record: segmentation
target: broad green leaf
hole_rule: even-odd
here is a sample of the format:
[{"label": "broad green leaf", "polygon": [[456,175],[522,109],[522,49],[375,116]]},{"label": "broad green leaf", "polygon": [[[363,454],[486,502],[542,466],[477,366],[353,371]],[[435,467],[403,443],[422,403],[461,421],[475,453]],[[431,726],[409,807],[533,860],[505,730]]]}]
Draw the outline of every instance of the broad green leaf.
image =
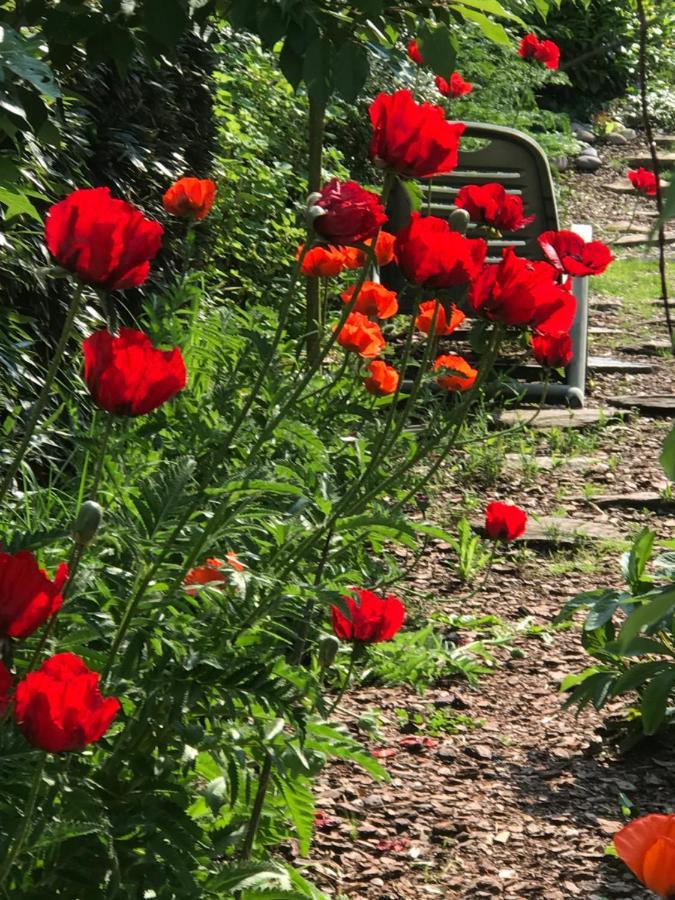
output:
[{"label": "broad green leaf", "polygon": [[656,533],[645,527],[640,532],[635,539],[629,552],[622,559],[622,570],[634,595],[644,593],[649,584],[643,577],[650,558]]},{"label": "broad green leaf", "polygon": [[150,36],[161,44],[173,48],[178,42],[188,25],[189,20],[186,8],[179,0],[143,0],[143,14],[145,26]]},{"label": "broad green leaf", "polygon": [[[664,471],[669,479],[675,481],[675,425],[669,433],[664,441],[661,454],[659,460]],[[675,179],[672,184],[675,186]]]},{"label": "broad green leaf", "polygon": [[340,48],[335,57],[333,76],[333,83],[338,93],[348,102],[353,102],[361,92],[369,74],[369,65],[367,51],[362,45],[354,41],[347,41]]},{"label": "broad green leaf", "polygon": [[633,691],[646,681],[661,672],[670,664],[665,661],[656,661],[652,662],[635,664],[616,678],[612,686],[610,693],[611,696],[618,696],[623,693]]},{"label": "broad green leaf", "polygon": [[294,50],[288,38],[284,42],[279,58],[279,65],[284,76],[291,86],[296,90],[302,80],[303,66],[303,57]]},{"label": "broad green leaf", "polygon": [[655,624],[665,617],[672,613],[675,608],[675,586],[670,586],[660,592],[655,592],[651,595],[642,595],[643,603],[639,606],[629,615],[621,629],[618,640],[622,649],[627,647],[640,632],[644,628]]},{"label": "broad green leaf", "polygon": [[467,7],[455,7],[460,16],[466,20],[474,23],[480,28],[485,37],[495,43],[507,46],[510,46],[511,40],[501,24],[495,22],[482,13]]},{"label": "broad green leaf", "polygon": [[525,23],[519,16],[507,9],[497,0],[451,0],[451,9],[458,7],[468,7],[488,15],[495,15],[503,18],[507,18],[517,22],[525,27]]},{"label": "broad green leaf", "polygon": [[454,71],[457,55],[457,47],[455,39],[446,25],[442,25],[432,28],[427,25],[421,30],[417,40],[424,61],[436,74],[446,77]]},{"label": "broad green leaf", "polygon": [[609,596],[605,596],[594,604],[584,623],[584,631],[594,631],[600,628],[608,622],[612,617],[618,606],[619,602],[616,597]]},{"label": "broad green leaf", "polygon": [[[675,179],[673,179],[665,192],[663,199],[663,211],[661,221],[665,223],[667,220],[675,218]],[[675,475],[670,475],[668,476],[675,480]]]},{"label": "broad green leaf", "polygon": [[278,777],[277,781],[284,798],[287,812],[295,828],[301,855],[307,856],[309,852],[314,826],[315,805],[313,795],[305,779],[296,778],[290,783],[286,778]]},{"label": "broad green leaf", "polygon": [[642,719],[643,731],[648,735],[654,734],[662,724],[675,683],[675,668],[670,668],[653,679],[643,692],[640,708]]},{"label": "broad green leaf", "polygon": [[0,66],[10,70],[20,78],[29,83],[41,94],[51,99],[57,99],[60,95],[60,91],[55,81],[51,68],[43,61],[36,57],[37,50],[32,42],[12,29],[6,26],[0,28]]},{"label": "broad green leaf", "polygon": [[5,219],[8,221],[18,216],[25,215],[29,216],[38,222],[42,223],[42,218],[38,211],[25,194],[19,191],[14,192],[4,188],[0,188],[0,203],[6,206]]},{"label": "broad green leaf", "polygon": [[333,49],[332,44],[327,38],[318,38],[312,42],[306,50],[303,67],[303,80],[305,81],[310,98],[320,105],[324,105],[332,93],[332,57]]}]

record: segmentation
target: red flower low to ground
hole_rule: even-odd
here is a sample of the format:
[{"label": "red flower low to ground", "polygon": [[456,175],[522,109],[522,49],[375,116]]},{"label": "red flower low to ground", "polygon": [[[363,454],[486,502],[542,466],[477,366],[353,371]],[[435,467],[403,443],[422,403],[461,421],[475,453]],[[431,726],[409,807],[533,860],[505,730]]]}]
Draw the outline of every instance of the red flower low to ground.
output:
[{"label": "red flower low to ground", "polygon": [[453,72],[448,80],[439,75],[435,79],[435,83],[440,93],[444,96],[454,99],[473,92],[473,84],[465,81],[459,72]]},{"label": "red flower low to ground", "polygon": [[489,538],[506,542],[513,541],[525,532],[527,521],[527,513],[516,505],[495,501],[486,506],[485,533]]},{"label": "red flower low to ground", "polygon": [[344,596],[349,615],[345,615],[340,608],[334,605],[331,607],[333,630],[339,639],[364,643],[377,643],[391,640],[402,626],[405,618],[405,607],[397,597],[390,595],[383,598],[368,590],[353,588],[353,592],[357,595],[358,601],[351,596]]},{"label": "red flower low to ground", "polygon": [[455,285],[465,284],[477,277],[483,267],[487,251],[487,244],[481,239],[471,239],[451,230],[447,220],[432,216],[423,216],[414,211],[408,224],[397,233],[395,248],[398,263],[406,278],[411,283],[430,288],[445,288]]},{"label": "red flower low to ground", "polygon": [[113,199],[108,188],[78,189],[50,208],[47,215],[45,233],[48,249],[58,264],[77,275],[82,282],[95,285],[107,291],[119,290],[140,286],[148,278],[150,263],[160,249],[163,229],[159,223],[149,220],[137,209],[125,201]]},{"label": "red flower low to ground", "polygon": [[548,68],[553,70],[558,69],[560,58],[560,49],[552,40],[546,40],[540,41],[534,34],[530,33],[523,37],[521,40],[518,53],[524,59],[528,60],[533,59],[544,64]]},{"label": "red flower low to ground", "polygon": [[386,343],[379,326],[362,313],[352,311],[347,317],[337,335],[337,341],[343,349],[349,352],[355,352],[365,358],[371,358],[379,355]]},{"label": "red flower low to ground", "polygon": [[675,815],[651,814],[631,821],[614,836],[614,844],[619,857],[645,886],[659,896],[668,900],[675,895]]},{"label": "red flower low to ground", "polygon": [[430,300],[419,303],[418,313],[415,324],[419,331],[425,334],[430,334],[433,323],[436,336],[451,334],[466,319],[466,315],[453,304],[449,304],[448,311],[439,300]]},{"label": "red flower low to ground", "polygon": [[442,355],[436,358],[433,366],[434,370],[442,372],[436,378],[437,383],[446,390],[463,392],[471,388],[475,382],[478,373],[463,357],[455,355]]},{"label": "red flower low to ground", "polygon": [[12,675],[1,660],[0,662],[0,715],[2,715],[7,709],[11,701]]},{"label": "red flower low to ground", "polygon": [[488,183],[483,185],[466,185],[460,189],[455,200],[455,206],[466,210],[473,221],[503,231],[511,232],[521,229],[534,221],[535,215],[524,217],[522,197],[515,195],[509,195],[501,184],[495,183]]},{"label": "red flower low to ground", "polygon": [[120,709],[120,702],[114,697],[104,698],[99,689],[99,674],[90,670],[79,657],[71,653],[60,653],[45,661],[38,671],[29,673],[16,689],[16,719],[25,737],[33,746],[48,752],[62,752],[78,750],[99,740],[106,732]]},{"label": "red flower low to ground", "polygon": [[398,387],[400,379],[400,374],[396,369],[381,360],[374,360],[368,365],[369,377],[364,379],[364,386],[369,393],[379,396],[389,395],[395,393]]},{"label": "red flower low to ground", "polygon": [[644,168],[639,168],[635,170],[628,170],[627,175],[633,187],[641,194],[652,197],[656,195],[659,188],[658,181],[655,173]]},{"label": "red flower low to ground", "polygon": [[[379,283],[365,280],[360,290],[354,306],[352,307],[353,311],[362,313],[368,316],[374,316],[384,320],[397,314],[399,307],[396,292],[387,289]],[[342,300],[345,304],[349,303],[352,299],[356,287],[354,284],[340,295]]]},{"label": "red flower low to ground", "polygon": [[376,237],[380,227],[388,219],[378,196],[373,192],[366,190],[354,181],[341,182],[337,179],[333,179],[321,189],[319,198],[312,204],[312,208],[317,208],[323,211],[312,219],[314,230],[328,241],[338,245],[362,242]]},{"label": "red flower low to ground", "polygon": [[40,568],[34,555],[30,551],[22,550],[13,555],[0,552],[0,636],[4,636],[22,639],[30,635],[61,608],[63,600],[62,589],[68,577],[68,565],[64,562],[59,565],[53,581],[49,579],[45,571]]},{"label": "red flower low to ground", "polygon": [[392,94],[380,93],[370,107],[370,116],[373,132],[369,150],[371,159],[378,165],[391,169],[403,177],[416,178],[425,178],[449,172],[457,166],[459,140],[466,127],[461,123],[448,123],[442,108],[428,103],[417,104],[409,90],[399,90]]},{"label": "red flower low to ground", "polygon": [[245,565],[241,563],[235,553],[231,552],[226,554],[226,559],[210,558],[206,559],[203,565],[197,566],[191,569],[184,578],[183,583],[187,594],[194,596],[198,595],[198,591],[191,586],[215,585],[228,581],[228,572],[222,570],[227,566],[237,572],[245,572]]},{"label": "red flower low to ground", "polygon": [[600,241],[585,242],[582,237],[571,231],[565,230],[547,231],[538,236],[538,241],[548,260],[561,272],[574,276],[581,276],[598,275],[605,271],[614,258],[608,246]]},{"label": "red flower low to ground", "polygon": [[545,368],[557,368],[566,367],[573,358],[572,340],[568,331],[552,335],[543,335],[533,334],[532,339],[533,354],[538,363]]},{"label": "red flower low to ground", "polygon": [[215,199],[216,187],[215,183],[209,179],[200,179],[192,177],[186,177],[178,180],[166,191],[163,197],[163,206],[168,213],[177,217],[191,218],[196,221],[203,220],[211,210]]},{"label": "red flower low to ground", "polygon": [[97,331],[84,341],[83,346],[85,364],[84,375],[87,386],[96,405],[113,414],[131,417],[142,415],[154,410],[173,397],[186,386],[186,372],[182,354],[178,348],[166,351],[155,348],[147,335],[134,329],[121,328],[117,337],[106,330]]}]

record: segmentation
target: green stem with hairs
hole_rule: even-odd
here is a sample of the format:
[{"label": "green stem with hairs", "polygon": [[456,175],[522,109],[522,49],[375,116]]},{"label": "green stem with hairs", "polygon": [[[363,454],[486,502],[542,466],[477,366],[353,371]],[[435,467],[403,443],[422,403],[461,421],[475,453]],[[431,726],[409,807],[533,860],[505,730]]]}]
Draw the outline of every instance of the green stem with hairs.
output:
[{"label": "green stem with hairs", "polygon": [[19,856],[32,825],[33,816],[42,781],[42,777],[46,761],[46,753],[42,752],[33,777],[20,828],[15,836],[8,853],[0,869],[0,888],[6,891],[8,887],[7,882],[14,864]]}]

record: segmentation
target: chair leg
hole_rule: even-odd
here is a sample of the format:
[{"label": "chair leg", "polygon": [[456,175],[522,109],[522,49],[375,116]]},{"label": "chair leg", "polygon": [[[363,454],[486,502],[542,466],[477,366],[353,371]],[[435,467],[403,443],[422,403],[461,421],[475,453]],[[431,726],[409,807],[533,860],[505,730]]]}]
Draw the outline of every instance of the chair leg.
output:
[{"label": "chair leg", "polygon": [[572,290],[577,302],[577,307],[574,321],[570,332],[573,350],[573,357],[566,370],[566,381],[568,386],[579,391],[582,398],[582,407],[585,394],[586,386],[588,351],[588,307],[589,281],[588,277],[574,277],[573,281]]}]

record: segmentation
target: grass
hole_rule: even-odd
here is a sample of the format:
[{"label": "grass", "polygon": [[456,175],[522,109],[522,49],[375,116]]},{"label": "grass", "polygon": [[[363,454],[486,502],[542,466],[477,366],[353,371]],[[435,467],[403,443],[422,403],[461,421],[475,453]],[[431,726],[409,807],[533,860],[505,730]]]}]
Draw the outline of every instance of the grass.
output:
[{"label": "grass", "polygon": [[[654,255],[650,254],[648,258],[641,256],[626,256],[615,259],[604,274],[592,279],[590,299],[591,306],[595,296],[621,298],[622,302],[622,325],[637,332],[643,337],[652,337],[654,328],[646,323],[650,320],[662,318],[664,312],[654,303],[661,295],[658,266]],[[675,295],[675,269],[671,258],[669,265],[669,295]],[[625,337],[620,336],[607,342],[611,344],[625,343]]]}]

